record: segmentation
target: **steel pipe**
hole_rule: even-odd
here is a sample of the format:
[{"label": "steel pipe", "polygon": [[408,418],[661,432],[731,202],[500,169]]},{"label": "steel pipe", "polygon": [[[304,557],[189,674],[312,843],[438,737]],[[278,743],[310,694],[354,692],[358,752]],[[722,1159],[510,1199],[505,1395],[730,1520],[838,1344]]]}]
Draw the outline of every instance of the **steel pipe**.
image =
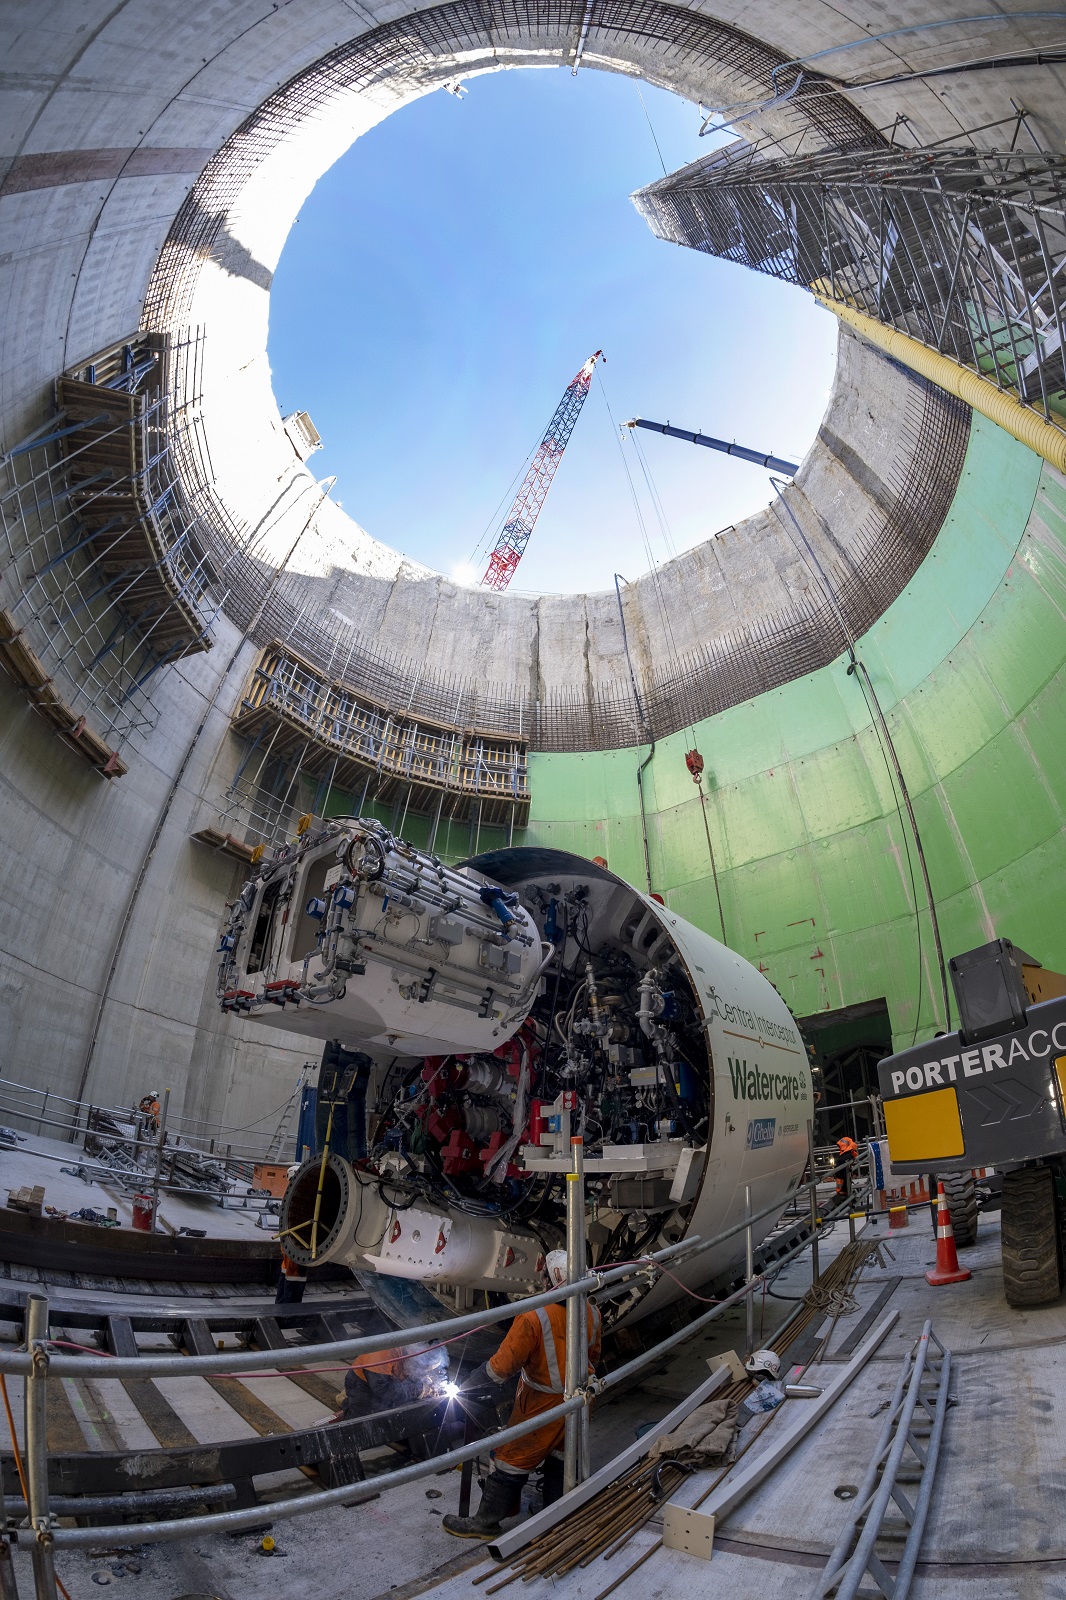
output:
[{"label": "steel pipe", "polygon": [[34,1295],[28,1299],[26,1311],[26,1344],[32,1365],[25,1386],[24,1432],[26,1447],[26,1469],[31,1527],[33,1531],[32,1562],[37,1600],[58,1600],[54,1559],[54,1542],[49,1505],[47,1439],[47,1400],[49,1371],[48,1328],[48,1303],[46,1297]]},{"label": "steel pipe", "polygon": [[[583,1139],[575,1136],[570,1142],[573,1167],[566,1180],[566,1215],[568,1283],[577,1287],[585,1277],[585,1220]],[[565,1391],[568,1398],[586,1390],[588,1376],[587,1317],[587,1294],[579,1289],[566,1301],[566,1362]],[[564,1444],[564,1492],[569,1492],[588,1475],[588,1408],[584,1404],[581,1411],[571,1413],[566,1420]]]},{"label": "steel pipe", "polygon": [[[368,1485],[346,1484],[320,1492],[229,1511],[182,1519],[136,1525],[137,1542],[163,1542],[217,1532],[261,1528],[264,1520],[279,1521],[338,1504],[359,1504],[361,1489],[366,1491],[362,1498],[375,1498],[382,1490],[397,1487],[440,1472],[485,1452],[485,1438],[374,1478]],[[129,1540],[131,1531],[129,1523],[101,1527],[56,1529],[53,1536],[56,1546],[66,1548]],[[488,1436],[494,1446],[511,1442],[543,1426],[548,1421],[567,1416],[585,1403],[583,1397],[576,1397],[520,1423]]]},{"label": "steel pipe", "polygon": [[[578,1285],[565,1285],[503,1305],[432,1323],[355,1338],[268,1352],[270,1368],[279,1371],[305,1365],[313,1348],[315,1359],[353,1360],[356,1356],[388,1349],[398,1342],[424,1341],[431,1344],[512,1318],[519,1309],[532,1310],[568,1299],[574,1292],[595,1293],[644,1272],[654,1271],[658,1263],[678,1261],[698,1256],[748,1226],[746,1219],[706,1242],[695,1235],[645,1256],[638,1262],[586,1275]],[[264,1365],[264,1354],[253,1350],[198,1356],[159,1356],[115,1357],[51,1354],[48,1367],[54,1377],[126,1378],[231,1375],[259,1371]],[[30,1355],[24,1352],[0,1352],[0,1373],[27,1376],[32,1366]],[[751,1222],[783,1209],[779,1201],[752,1215]],[[805,1184],[792,1191],[796,1194],[815,1184]],[[809,1239],[796,1248],[806,1248]],[[779,1260],[790,1259],[792,1252]]]},{"label": "steel pipe", "polygon": [[[659,1359],[667,1351],[682,1343],[748,1295],[750,1286],[746,1283],[717,1303],[708,1311],[699,1316],[646,1352],[611,1372],[596,1385],[603,1392],[628,1380],[652,1360]],[[809,1236],[764,1269],[754,1280],[754,1287],[774,1276],[782,1267],[808,1247],[812,1241]],[[832,1214],[823,1221],[826,1232],[834,1224],[837,1214]]]},{"label": "steel pipe", "polygon": [[[577,1286],[565,1285],[514,1302],[415,1327],[396,1329],[357,1338],[268,1352],[270,1369],[306,1366],[311,1347],[317,1359],[335,1358],[349,1360],[358,1355],[388,1349],[400,1342],[424,1341],[430,1343],[513,1318],[519,1310],[533,1310],[564,1300],[580,1290],[589,1293],[651,1269],[660,1261],[672,1261],[691,1252],[697,1240],[689,1239],[654,1253],[637,1262],[602,1273],[588,1274]],[[112,1378],[232,1375],[261,1370],[267,1358],[262,1351],[243,1351],[200,1356],[156,1356],[120,1357],[51,1355],[49,1365],[52,1376]],[[0,1352],[0,1373],[26,1376],[31,1370],[31,1355],[21,1352]]]},{"label": "steel pipe", "polygon": [[[265,1514],[275,1521],[341,1503],[359,1503],[359,1485],[347,1484],[319,1493],[236,1510],[162,1522],[136,1524],[140,1542],[163,1542],[219,1531],[231,1531],[260,1526]],[[550,1420],[583,1410],[587,1400],[583,1392],[532,1418],[456,1449],[373,1479],[372,1495],[435,1473],[483,1453],[489,1440],[496,1446],[521,1437]],[[693,1322],[626,1364],[595,1387],[605,1390],[661,1359],[662,1354],[695,1334],[747,1292],[747,1284]],[[54,1529],[51,1541],[58,1546],[85,1546],[129,1537],[129,1523],[114,1526]],[[578,1284],[524,1300],[521,1305],[548,1304],[575,1294],[595,1282],[595,1276],[588,1276]],[[337,1350],[357,1345],[377,1349],[385,1347],[389,1334],[369,1341],[350,1341],[331,1347]],[[403,1330],[406,1341],[422,1332],[439,1334],[448,1324],[437,1323],[424,1330]],[[776,1269],[804,1249],[809,1241],[803,1241],[772,1265]],[[153,1365],[147,1358],[141,1363],[123,1363],[140,1374]],[[200,1359],[216,1368],[226,1357]],[[100,1363],[113,1377],[117,1362]],[[296,1357],[307,1360],[307,1346],[295,1350]],[[504,1316],[513,1315],[514,1306],[498,1308]],[[469,1324],[473,1318],[460,1318],[449,1325]],[[182,1364],[187,1372],[194,1358],[185,1358]],[[283,1352],[270,1352],[271,1362]],[[263,1358],[257,1351],[253,1358],[261,1362]],[[54,1600],[46,1590],[44,1600]]]}]

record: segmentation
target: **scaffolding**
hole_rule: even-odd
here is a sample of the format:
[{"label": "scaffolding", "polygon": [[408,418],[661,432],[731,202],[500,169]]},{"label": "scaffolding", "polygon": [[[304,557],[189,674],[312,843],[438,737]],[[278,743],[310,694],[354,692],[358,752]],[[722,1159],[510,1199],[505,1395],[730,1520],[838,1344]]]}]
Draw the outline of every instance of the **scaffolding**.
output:
[{"label": "scaffolding", "polygon": [[1040,410],[1048,421],[1066,429],[1066,370],[1064,364],[1066,285],[1066,159],[1046,153],[945,148],[905,149],[886,147],[770,159],[758,146],[743,145],[692,164],[638,192],[634,202],[657,235],[822,293],[926,344]]},{"label": "scaffolding", "polygon": [[295,820],[305,806],[317,815],[329,815],[330,801],[361,794],[360,811],[365,804],[392,805],[440,816],[447,796],[452,820],[475,814],[479,826],[525,826],[529,808],[527,745],[523,741],[493,739],[461,727],[436,725],[378,706],[349,683],[332,680],[277,642],[265,651],[253,672],[231,726],[246,745],[219,823],[229,839],[234,829],[244,832],[246,845],[275,844],[292,832]]},{"label": "scaffolding", "polygon": [[66,742],[108,778],[128,770],[117,751],[131,734],[150,731],[160,714],[151,694],[161,669],[185,656],[208,649],[220,602],[212,598],[209,571],[177,483],[167,439],[171,401],[162,379],[162,342],[139,338],[122,342],[56,380],[57,412],[33,436],[0,457],[0,541],[4,553],[3,602],[0,612],[0,661],[29,701]]}]

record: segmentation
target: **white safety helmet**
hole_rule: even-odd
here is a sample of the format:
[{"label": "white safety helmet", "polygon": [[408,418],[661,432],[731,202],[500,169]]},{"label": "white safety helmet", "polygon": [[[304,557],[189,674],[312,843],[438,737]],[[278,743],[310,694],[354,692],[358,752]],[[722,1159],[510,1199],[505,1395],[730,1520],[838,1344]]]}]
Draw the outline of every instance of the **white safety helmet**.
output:
[{"label": "white safety helmet", "polygon": [[771,1349],[762,1349],[754,1352],[745,1365],[745,1369],[751,1376],[764,1375],[772,1380],[776,1380],[780,1372],[780,1357]]},{"label": "white safety helmet", "polygon": [[296,1163],[288,1166],[286,1175],[289,1182],[294,1178],[301,1169],[301,1163]]},{"label": "white safety helmet", "polygon": [[568,1276],[568,1263],[566,1251],[561,1249],[549,1252],[545,1259],[545,1266],[552,1287],[556,1287],[566,1283]]}]

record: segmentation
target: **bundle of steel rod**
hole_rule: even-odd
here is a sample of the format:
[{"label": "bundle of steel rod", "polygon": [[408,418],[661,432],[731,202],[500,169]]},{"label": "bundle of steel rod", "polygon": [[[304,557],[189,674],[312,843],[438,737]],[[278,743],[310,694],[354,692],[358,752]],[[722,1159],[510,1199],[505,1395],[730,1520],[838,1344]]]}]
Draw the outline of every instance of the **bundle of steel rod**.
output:
[{"label": "bundle of steel rod", "polygon": [[[599,1556],[609,1559],[622,1549],[662,1508],[688,1476],[676,1465],[643,1459],[585,1504],[524,1548],[510,1562],[504,1561],[474,1579],[475,1584],[489,1583],[485,1594],[492,1594],[520,1579],[527,1581],[540,1577],[558,1578],[577,1568],[586,1568]],[[783,1357],[810,1325],[819,1322],[877,1250],[879,1242],[860,1239],[848,1243],[804,1297],[798,1308],[766,1346]],[[716,1397],[740,1403],[755,1389],[755,1380],[746,1377],[719,1391]],[[596,1599],[602,1600],[659,1547],[657,1542]],[[726,1475],[734,1463],[730,1463],[717,1475],[701,1499]],[[755,1439],[749,1439],[736,1458],[745,1453]],[[758,1432],[778,1413],[771,1411]]]}]

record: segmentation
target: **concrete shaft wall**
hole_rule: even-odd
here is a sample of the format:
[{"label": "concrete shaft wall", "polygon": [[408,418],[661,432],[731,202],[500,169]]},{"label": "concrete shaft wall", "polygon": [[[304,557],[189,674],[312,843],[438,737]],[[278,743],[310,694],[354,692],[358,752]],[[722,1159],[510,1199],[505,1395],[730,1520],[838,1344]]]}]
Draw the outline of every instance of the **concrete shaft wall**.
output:
[{"label": "concrete shaft wall", "polygon": [[[911,791],[947,955],[1005,935],[1055,970],[1065,970],[1066,941],[1059,894],[1066,869],[1066,480],[982,418],[976,420],[960,488],[931,555],[901,596],[856,647],[877,691]],[[831,666],[696,726],[693,736],[706,762],[707,815],[729,942],[766,973],[798,1016],[885,997],[899,1047],[944,1027],[939,978],[914,846],[899,816],[886,760],[858,683],[843,654]],[[633,752],[585,756],[543,755],[532,758],[533,809],[527,839],[607,858],[612,868],[639,883],[644,874]],[[676,911],[718,936],[719,920],[699,799],[683,760],[691,735],[683,733],[660,742],[646,774],[652,882]]]},{"label": "concrete shaft wall", "polygon": [[[171,1083],[184,1112],[237,1125],[261,1119],[287,1094],[305,1051],[299,1041],[263,1041],[214,1009],[210,949],[220,910],[239,873],[187,840],[215,812],[238,755],[224,728],[252,656],[225,622],[210,655],[171,670],[159,684],[165,712],[153,734],[130,743],[130,775],[109,785],[87,771],[0,681],[0,1022],[5,1075],[76,1093],[89,1062],[88,1093],[112,1101]],[[207,161],[271,93],[324,56],[407,8],[302,0],[268,12],[246,0],[220,6],[88,3],[7,7],[0,22],[4,72],[0,117],[0,439],[10,446],[47,415],[56,373],[134,330],[173,220]],[[1039,851],[1057,849],[1048,818],[1063,795],[1051,734],[1062,727],[1050,687],[1065,652],[1057,643],[1035,648],[1032,617],[1039,609],[1046,642],[1058,638],[1056,485],[1046,476],[1026,531],[1023,484],[1038,479],[1030,458],[981,433],[1013,488],[1001,513],[976,502],[998,550],[1021,538],[1030,556],[1005,577],[1006,557],[979,610],[913,683],[898,663],[921,656],[934,619],[954,616],[970,569],[943,579],[939,543],[863,649],[901,640],[885,676],[910,771],[922,773],[935,883],[959,910],[959,939],[1017,913],[1009,932],[1051,960],[1043,923],[1024,931],[1042,892]],[[742,949],[765,962],[800,1011],[891,990],[902,1007],[916,960],[899,834],[866,726],[835,664],[730,711],[697,730],[715,782],[710,813],[725,871],[726,918]],[[623,670],[612,596],[508,600],[507,620],[421,571],[397,588],[400,561],[326,507],[295,573],[312,604],[368,604],[384,646],[412,636],[422,651],[449,651],[459,628],[480,641],[475,671],[508,682],[531,683],[532,658],[556,661],[559,684]],[[878,491],[909,458],[898,415],[912,380],[849,343],[827,423],[796,489],[797,513],[838,576],[861,566],[864,519],[882,514]],[[876,127],[907,114],[915,142],[956,136],[1025,102],[1050,148],[1062,147],[1061,70],[1009,71],[921,81],[853,97]],[[640,882],[643,868],[630,752],[536,759],[532,837],[611,839],[605,855]],[[239,470],[221,402],[233,372],[217,336],[216,436],[230,508],[252,527],[282,494],[264,533],[280,549],[298,517],[302,470],[283,451],[264,365],[250,367],[245,399],[254,437]],[[793,550],[768,515],[737,531],[735,548],[695,551],[669,580],[700,598],[678,621],[694,646],[735,618],[738,572],[753,571],[760,617],[788,605],[798,582]],[[653,874],[684,912],[710,928],[699,817],[680,761],[685,733],[661,742],[651,767]],[[762,1],[718,11],[759,37],[779,61],[929,19],[915,0],[892,10]],[[1051,42],[1053,25],[1032,19],[902,35],[832,58],[826,65],[855,80]],[[263,211],[248,202],[221,258],[205,265],[204,287],[247,320],[234,333],[261,340],[270,268],[284,235],[285,207],[261,235]],[[763,93],[766,72],[726,70],[651,36],[614,55],[593,28],[587,61],[642,74],[690,93]],[[573,7],[573,39],[526,10],[510,17],[506,60],[567,55],[585,9]],[[363,124],[467,62],[446,38],[426,74],[382,83],[360,108]],[[833,943],[834,959],[816,980],[820,959],[787,929],[810,915]],[[645,664],[663,652],[652,618],[634,598],[633,633]],[[338,147],[336,128],[307,131],[322,165]],[[1017,825],[1029,843],[1009,860],[1005,842]],[[866,943],[852,930],[864,900]]]}]

